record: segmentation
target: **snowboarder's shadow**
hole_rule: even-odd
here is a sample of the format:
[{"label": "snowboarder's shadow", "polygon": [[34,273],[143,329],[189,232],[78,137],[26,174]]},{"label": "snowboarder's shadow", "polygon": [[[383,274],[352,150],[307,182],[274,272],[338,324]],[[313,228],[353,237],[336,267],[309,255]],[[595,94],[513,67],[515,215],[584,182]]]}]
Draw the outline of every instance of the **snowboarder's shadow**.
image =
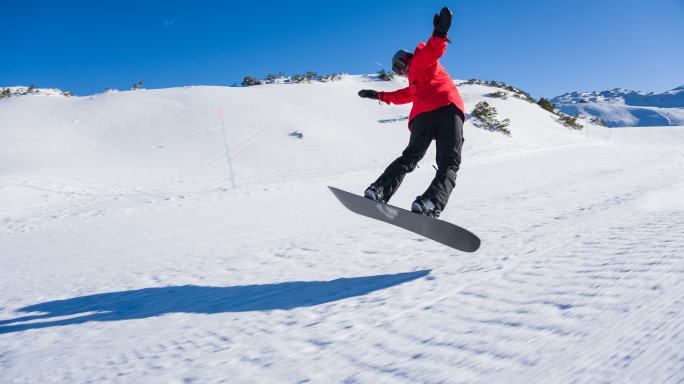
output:
[{"label": "snowboarder's shadow", "polygon": [[65,325],[79,324],[91,321],[116,321],[154,317],[172,313],[186,313],[213,314],[227,312],[266,311],[279,309],[286,310],[301,307],[307,307],[362,295],[417,279],[428,275],[431,270],[422,270],[414,272],[338,279],[329,281],[308,281],[225,287],[212,287],[188,285],[163,287],[104,293],[42,303],[19,308],[19,312],[38,312],[42,313],[0,321],[0,334]]}]

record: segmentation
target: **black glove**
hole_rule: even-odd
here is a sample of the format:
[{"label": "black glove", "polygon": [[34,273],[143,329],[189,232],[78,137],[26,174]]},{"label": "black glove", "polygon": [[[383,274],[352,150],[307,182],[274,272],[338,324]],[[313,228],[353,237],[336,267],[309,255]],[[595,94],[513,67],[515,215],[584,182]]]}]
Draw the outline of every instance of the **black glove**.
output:
[{"label": "black glove", "polygon": [[359,96],[363,98],[376,99],[377,99],[377,91],[373,90],[360,90],[358,93]]},{"label": "black glove", "polygon": [[435,14],[433,19],[434,29],[434,34],[443,38],[446,38],[446,36],[450,27],[452,19],[452,12],[447,7],[441,8],[440,15]]}]

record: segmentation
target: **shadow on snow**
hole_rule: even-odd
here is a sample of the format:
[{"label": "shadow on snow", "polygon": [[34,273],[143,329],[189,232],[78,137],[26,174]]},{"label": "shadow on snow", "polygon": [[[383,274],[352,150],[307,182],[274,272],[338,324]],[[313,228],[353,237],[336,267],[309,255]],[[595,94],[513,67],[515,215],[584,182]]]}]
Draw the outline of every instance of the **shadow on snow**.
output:
[{"label": "shadow on snow", "polygon": [[[77,324],[92,321],[115,321],[155,317],[170,313],[187,313],[210,314],[229,312],[288,310],[295,308],[312,306],[366,294],[417,279],[429,275],[430,269],[412,272],[384,275],[344,278],[328,281],[309,281],[226,287],[208,287],[191,285],[141,289],[97,294],[47,302],[20,308],[19,312],[41,312],[41,314],[31,315],[0,321],[0,334],[50,327]],[[55,317],[76,316],[65,319],[55,319]],[[31,321],[39,322],[25,323]]]}]

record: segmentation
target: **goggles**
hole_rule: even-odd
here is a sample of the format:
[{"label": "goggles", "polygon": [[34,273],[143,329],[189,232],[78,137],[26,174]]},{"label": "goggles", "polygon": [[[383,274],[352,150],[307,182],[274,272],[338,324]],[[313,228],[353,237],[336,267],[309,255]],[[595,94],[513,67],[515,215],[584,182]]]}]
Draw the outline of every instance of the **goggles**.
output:
[{"label": "goggles", "polygon": [[407,71],[406,70],[408,66],[409,55],[406,55],[401,58],[393,63],[392,68],[393,72],[398,75],[405,75]]}]

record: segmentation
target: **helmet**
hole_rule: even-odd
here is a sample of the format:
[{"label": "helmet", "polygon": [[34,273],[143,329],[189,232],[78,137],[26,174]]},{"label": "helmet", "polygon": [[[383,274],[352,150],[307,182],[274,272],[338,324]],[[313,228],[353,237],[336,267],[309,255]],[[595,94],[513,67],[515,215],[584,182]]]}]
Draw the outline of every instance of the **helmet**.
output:
[{"label": "helmet", "polygon": [[413,56],[413,54],[406,50],[401,49],[395,53],[392,59],[392,71],[398,75],[405,75],[407,72],[408,65],[410,61]]}]

